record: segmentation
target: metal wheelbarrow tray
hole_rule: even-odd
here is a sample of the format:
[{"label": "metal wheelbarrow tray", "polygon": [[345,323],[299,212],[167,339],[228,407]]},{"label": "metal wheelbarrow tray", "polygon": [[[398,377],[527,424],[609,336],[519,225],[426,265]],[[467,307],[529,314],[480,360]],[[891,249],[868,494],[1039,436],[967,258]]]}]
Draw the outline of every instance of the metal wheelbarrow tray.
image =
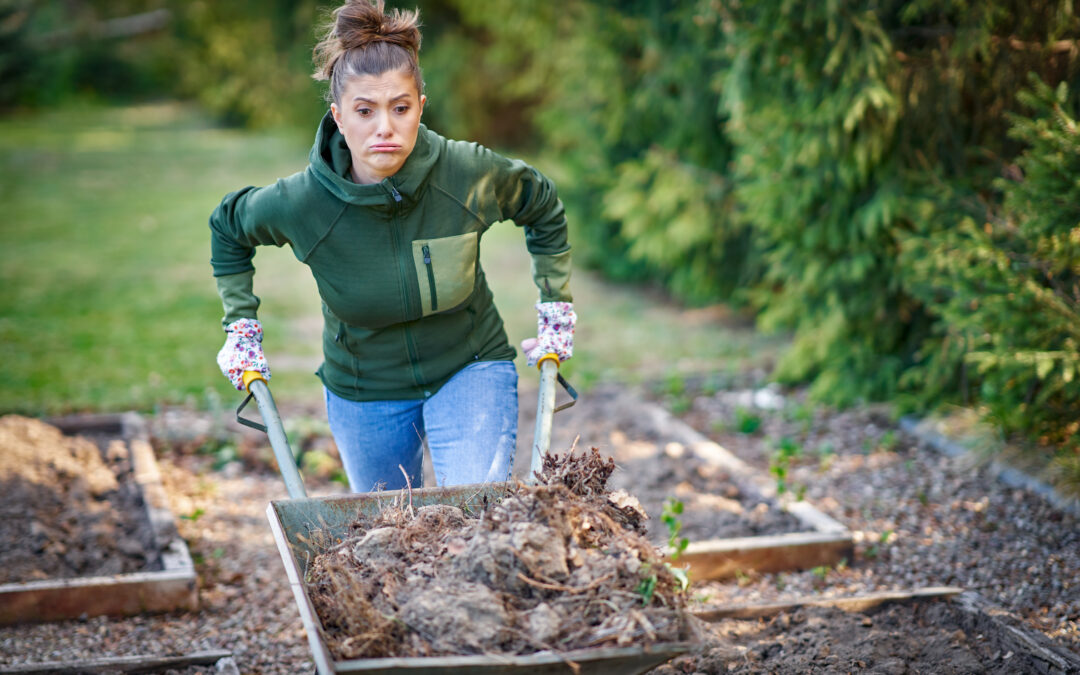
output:
[{"label": "metal wheelbarrow tray", "polygon": [[[414,673],[421,674],[450,673],[573,673],[570,661],[579,665],[581,674],[593,673],[630,674],[643,672],[685,651],[687,645],[657,645],[652,647],[594,648],[559,654],[543,653],[521,656],[456,656],[370,659],[334,661],[323,638],[322,628],[304,584],[306,569],[317,553],[311,549],[311,542],[329,537],[332,542],[349,535],[349,525],[359,513],[376,513],[382,506],[400,495],[406,500],[410,497],[401,491],[326,497],[277,500],[270,503],[267,513],[310,644],[314,660],[319,673]],[[416,507],[433,504],[448,504],[467,510],[480,511],[485,501],[499,500],[510,488],[506,482],[446,488],[424,488],[411,490],[411,502]]]},{"label": "metal wheelbarrow tray", "polygon": [[[266,512],[305,628],[318,674],[327,675],[338,673],[412,673],[425,675],[475,673],[517,675],[559,673],[633,675],[646,671],[690,649],[687,643],[668,643],[643,646],[590,648],[561,653],[542,652],[526,655],[477,655],[366,659],[334,661],[328,648],[320,620],[306,591],[305,573],[317,554],[316,542],[335,542],[349,536],[349,526],[360,513],[372,514],[396,498],[406,499],[415,507],[436,504],[453,505],[465,511],[481,511],[486,503],[499,500],[513,488],[510,483],[491,483],[443,488],[428,488],[308,498],[268,386],[259,376],[244,377],[251,394],[237,411],[237,420],[267,433],[291,499],[271,501]],[[532,470],[537,470],[550,442],[551,418],[554,412],[570,404],[556,408],[554,384],[559,381],[576,400],[576,393],[557,373],[557,362],[542,360],[537,422],[532,458]],[[254,397],[266,426],[260,425],[240,417],[240,411]]]}]

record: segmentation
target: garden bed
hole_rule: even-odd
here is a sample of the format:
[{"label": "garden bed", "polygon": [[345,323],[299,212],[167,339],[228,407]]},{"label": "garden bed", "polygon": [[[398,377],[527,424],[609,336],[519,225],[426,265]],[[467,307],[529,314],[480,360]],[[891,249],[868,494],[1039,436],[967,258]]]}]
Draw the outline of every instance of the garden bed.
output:
[{"label": "garden bed", "polygon": [[840,672],[863,671],[879,673],[1042,673],[1060,675],[1080,672],[1080,658],[1023,624],[1020,620],[973,592],[958,593],[958,589],[928,589],[920,592],[883,594],[827,600],[809,599],[774,605],[734,607],[701,615],[708,619],[708,639],[693,652],[652,670],[652,675],[674,675],[687,672],[702,672],[799,674],[809,672]]},{"label": "garden bed", "polygon": [[196,607],[195,573],[186,546],[177,534],[153,455],[138,416],[128,415],[61,418],[53,424],[18,416],[0,417],[0,483],[6,496],[0,527],[0,623],[51,620],[106,614],[126,614]]},{"label": "garden bed", "polygon": [[[622,488],[639,498],[650,518],[646,524],[649,538],[658,545],[666,545],[671,532],[661,518],[665,501],[680,501],[684,510],[677,517],[683,527],[679,534],[689,540],[688,548],[679,559],[679,564],[689,564],[694,581],[728,578],[747,573],[806,569],[835,564],[852,558],[852,537],[843,525],[821,513],[806,500],[781,499],[765,472],[751,467],[658,406],[621,387],[608,385],[590,390],[576,405],[554,416],[551,448],[556,451],[575,446],[595,447],[614,458],[620,469],[612,476],[612,488]],[[520,427],[526,431],[533,426],[524,402]],[[518,463],[523,460],[519,442]]]}]

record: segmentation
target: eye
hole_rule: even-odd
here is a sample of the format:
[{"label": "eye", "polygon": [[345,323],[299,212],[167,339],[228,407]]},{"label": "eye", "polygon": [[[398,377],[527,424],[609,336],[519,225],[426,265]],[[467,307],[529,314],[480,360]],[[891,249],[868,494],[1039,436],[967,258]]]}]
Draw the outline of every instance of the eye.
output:
[{"label": "eye", "polygon": [[404,114],[409,110],[409,106],[404,104],[398,104],[394,109],[396,113],[400,114]]},{"label": "eye", "polygon": [[360,117],[369,117],[372,113],[372,109],[368,108],[358,108],[356,111]]}]

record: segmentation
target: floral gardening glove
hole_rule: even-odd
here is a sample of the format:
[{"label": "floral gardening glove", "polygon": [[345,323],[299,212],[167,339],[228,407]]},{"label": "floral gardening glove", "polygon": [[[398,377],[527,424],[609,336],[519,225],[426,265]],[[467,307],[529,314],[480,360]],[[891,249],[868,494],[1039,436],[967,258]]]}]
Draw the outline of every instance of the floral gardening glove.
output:
[{"label": "floral gardening glove", "polygon": [[576,318],[572,302],[540,302],[535,305],[538,312],[538,338],[523,341],[522,346],[526,353],[529,366],[535,366],[540,358],[546,354],[553,353],[557,355],[560,362],[569,359],[573,352],[573,340]]},{"label": "floral gardening glove", "polygon": [[261,344],[263,333],[259,320],[243,318],[226,325],[227,338],[225,344],[217,356],[217,363],[222,372],[237,390],[244,391],[245,387],[242,378],[243,373],[248,370],[259,371],[267,380],[271,377]]}]

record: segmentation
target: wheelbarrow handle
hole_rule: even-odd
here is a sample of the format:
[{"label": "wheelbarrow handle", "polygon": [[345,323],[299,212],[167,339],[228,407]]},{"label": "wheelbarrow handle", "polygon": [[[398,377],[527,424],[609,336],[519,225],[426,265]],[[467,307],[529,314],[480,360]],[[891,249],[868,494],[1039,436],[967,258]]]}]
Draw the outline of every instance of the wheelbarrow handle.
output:
[{"label": "wheelbarrow handle", "polygon": [[[552,419],[554,413],[574,405],[579,397],[576,391],[558,372],[560,362],[556,354],[546,354],[538,359],[537,366],[540,372],[538,403],[529,477],[530,482],[534,481],[542,468],[544,455],[549,452],[551,439]],[[557,407],[555,403],[556,395],[556,383],[560,384],[571,395],[571,400]]]},{"label": "wheelbarrow handle", "polygon": [[[296,465],[296,460],[291,449],[272,395],[266,381],[258,371],[244,371],[243,380],[249,394],[236,410],[236,418],[239,423],[264,432],[268,435],[275,457],[289,496],[292,499],[308,497],[303,482]],[[264,424],[260,424],[241,417],[240,413],[253,397],[255,399]]]}]

